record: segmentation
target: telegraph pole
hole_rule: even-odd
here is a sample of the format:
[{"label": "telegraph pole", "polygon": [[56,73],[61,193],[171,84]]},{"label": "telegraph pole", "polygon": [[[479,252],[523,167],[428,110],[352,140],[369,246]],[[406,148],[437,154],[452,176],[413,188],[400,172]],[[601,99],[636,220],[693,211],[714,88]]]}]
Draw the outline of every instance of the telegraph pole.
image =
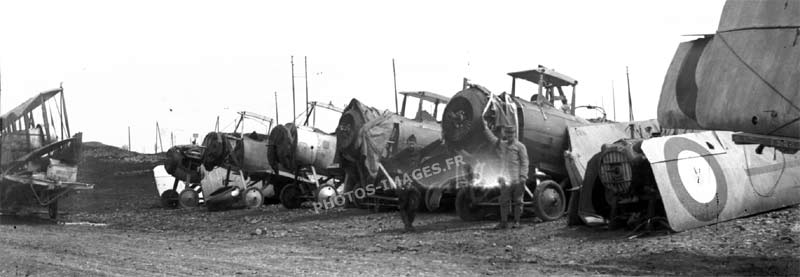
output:
[{"label": "telegraph pole", "polygon": [[274,92],[275,102],[275,118],[276,124],[279,124],[278,109],[278,104],[277,91]]},{"label": "telegraph pole", "polygon": [[626,65],[626,74],[628,90],[629,109],[629,119],[630,121],[634,121],[634,118],[632,108],[632,102],[630,86],[630,82],[628,70],[628,68]]},{"label": "telegraph pole", "polygon": [[614,121],[616,121],[616,108],[615,93],[614,86],[614,82],[612,79],[612,97],[613,115]]},{"label": "telegraph pole", "polygon": [[307,63],[307,56],[304,56],[304,69],[305,89],[306,99],[305,104],[306,102],[305,108],[305,112],[306,116],[308,115],[309,111],[309,102],[308,83]]},{"label": "telegraph pole", "polygon": [[294,69],[293,56],[291,56],[291,66],[292,82],[292,86],[293,114],[292,119],[293,119],[292,123],[294,124],[295,123],[296,111],[295,92],[294,73]]},{"label": "telegraph pole", "polygon": [[395,59],[392,59],[393,73],[394,90],[395,106],[396,114],[399,114],[398,101],[397,89],[396,82],[396,76],[395,63]]},{"label": "telegraph pole", "polygon": [[131,140],[130,130],[130,126],[128,126],[128,150],[131,151],[132,151]]}]

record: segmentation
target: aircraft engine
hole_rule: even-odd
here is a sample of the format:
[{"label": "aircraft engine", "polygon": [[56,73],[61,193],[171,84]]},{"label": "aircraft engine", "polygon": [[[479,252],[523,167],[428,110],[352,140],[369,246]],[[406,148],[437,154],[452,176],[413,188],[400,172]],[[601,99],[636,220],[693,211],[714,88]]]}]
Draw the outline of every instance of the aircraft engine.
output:
[{"label": "aircraft engine", "polygon": [[[540,104],[535,102],[526,101],[507,94],[493,95],[490,102],[490,92],[481,86],[471,86],[455,95],[444,109],[444,115],[442,123],[443,137],[446,144],[457,150],[465,150],[473,154],[479,151],[487,151],[498,138],[495,134],[498,123],[504,120],[517,126],[518,138],[527,148],[532,173],[534,167],[554,177],[563,177],[567,175],[564,160],[564,150],[568,148],[567,127],[591,124],[587,120],[568,114],[546,102]],[[492,106],[487,108],[491,101]]]},{"label": "aircraft engine", "polygon": [[201,178],[200,174],[197,169],[200,164],[201,158],[203,152],[201,147],[196,145],[178,145],[169,149],[166,154],[165,168],[168,174],[180,180],[185,181],[187,180],[191,183],[196,183],[200,182]]},{"label": "aircraft engine", "polygon": [[277,125],[270,133],[269,139],[271,143],[267,157],[271,166],[275,169],[281,168],[293,172],[303,166],[313,166],[318,173],[324,175],[327,168],[332,165],[335,153],[336,137],[317,129],[303,126],[298,127],[293,124]]}]

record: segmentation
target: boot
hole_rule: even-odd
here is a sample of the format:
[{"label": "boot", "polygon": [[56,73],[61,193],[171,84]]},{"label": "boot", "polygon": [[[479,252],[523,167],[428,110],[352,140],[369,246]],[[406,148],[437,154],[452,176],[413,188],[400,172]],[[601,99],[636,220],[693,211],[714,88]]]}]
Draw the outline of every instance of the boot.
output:
[{"label": "boot", "polygon": [[500,205],[500,223],[494,228],[497,229],[507,229],[508,227],[507,221],[508,217],[508,211],[509,205],[504,203]]},{"label": "boot", "polygon": [[520,226],[520,221],[523,208],[522,204],[514,204],[513,207],[513,213],[514,221],[513,228],[519,228]]}]

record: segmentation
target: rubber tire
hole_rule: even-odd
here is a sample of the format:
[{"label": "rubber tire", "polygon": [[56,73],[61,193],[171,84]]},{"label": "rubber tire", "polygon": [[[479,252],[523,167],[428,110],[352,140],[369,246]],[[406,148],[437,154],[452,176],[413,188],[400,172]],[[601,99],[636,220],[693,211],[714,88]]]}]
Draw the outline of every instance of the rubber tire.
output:
[{"label": "rubber tire", "polygon": [[245,206],[249,209],[256,209],[263,205],[264,201],[264,197],[259,189],[252,187],[245,190],[242,196]]},{"label": "rubber tire", "polygon": [[176,191],[172,189],[168,189],[161,194],[160,198],[162,207],[167,208],[177,208],[179,204],[179,195]]},{"label": "rubber tire", "polygon": [[[533,208],[535,215],[543,221],[552,221],[561,218],[566,212],[567,205],[566,200],[566,196],[561,186],[553,180],[545,180],[537,186],[533,193],[534,197],[533,202]],[[545,202],[544,193],[552,192],[556,193],[555,202]],[[557,209],[552,210],[550,206],[552,206],[555,205]]]},{"label": "rubber tire", "polygon": [[474,205],[470,202],[473,200],[469,197],[469,188],[460,188],[457,193],[455,203],[456,212],[459,217],[460,218],[465,221],[476,221],[484,219],[486,215],[487,211],[482,207]]},{"label": "rubber tire", "polygon": [[299,196],[302,196],[302,192],[297,184],[288,184],[280,191],[280,200],[282,205],[288,209],[296,209],[301,207],[302,202]]},{"label": "rubber tire", "polygon": [[193,208],[199,206],[199,193],[196,191],[192,189],[188,188],[189,189],[184,189],[179,195],[179,204],[181,208]]},{"label": "rubber tire", "polygon": [[[426,189],[422,195],[425,207],[428,212],[441,212],[446,209],[442,207],[441,202],[444,191],[441,189]],[[438,199],[434,201],[432,198],[437,197],[436,192],[438,190]]]}]

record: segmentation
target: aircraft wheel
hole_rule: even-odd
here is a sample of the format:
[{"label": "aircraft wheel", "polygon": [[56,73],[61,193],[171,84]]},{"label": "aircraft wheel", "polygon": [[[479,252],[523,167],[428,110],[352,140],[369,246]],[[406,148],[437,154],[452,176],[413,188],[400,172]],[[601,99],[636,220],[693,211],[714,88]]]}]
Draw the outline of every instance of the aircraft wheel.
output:
[{"label": "aircraft wheel", "polygon": [[316,193],[316,198],[318,202],[322,202],[338,194],[336,188],[332,185],[327,184],[320,186]]},{"label": "aircraft wheel", "polygon": [[302,192],[297,184],[287,184],[281,191],[279,199],[280,198],[282,205],[288,209],[293,209],[300,208],[302,203],[301,195],[302,197]]},{"label": "aircraft wheel", "polygon": [[187,188],[182,191],[179,196],[179,201],[180,207],[185,208],[193,208],[198,206],[199,204],[199,193],[191,188]]},{"label": "aircraft wheel", "polygon": [[426,209],[430,212],[439,212],[443,210],[440,204],[442,196],[443,189],[433,188],[431,189],[426,189],[424,194],[425,204]]},{"label": "aircraft wheel", "polygon": [[174,208],[178,207],[179,203],[179,195],[175,190],[171,189],[164,191],[161,196],[161,203],[163,207],[168,208]]},{"label": "aircraft wheel", "polygon": [[259,207],[263,204],[263,196],[260,190],[256,188],[250,188],[245,191],[244,196],[245,206],[250,209],[255,209]]},{"label": "aircraft wheel", "polygon": [[470,188],[465,187],[459,189],[456,198],[455,203],[456,213],[462,220],[467,221],[475,221],[483,219],[486,215],[486,211],[481,207],[477,205],[473,201],[472,197],[470,197]]},{"label": "aircraft wheel", "polygon": [[564,192],[560,185],[554,181],[550,180],[547,180],[540,183],[536,188],[534,192],[534,200],[533,198],[534,212],[537,217],[544,221],[550,221],[555,220],[564,215],[566,207],[566,197]]}]

